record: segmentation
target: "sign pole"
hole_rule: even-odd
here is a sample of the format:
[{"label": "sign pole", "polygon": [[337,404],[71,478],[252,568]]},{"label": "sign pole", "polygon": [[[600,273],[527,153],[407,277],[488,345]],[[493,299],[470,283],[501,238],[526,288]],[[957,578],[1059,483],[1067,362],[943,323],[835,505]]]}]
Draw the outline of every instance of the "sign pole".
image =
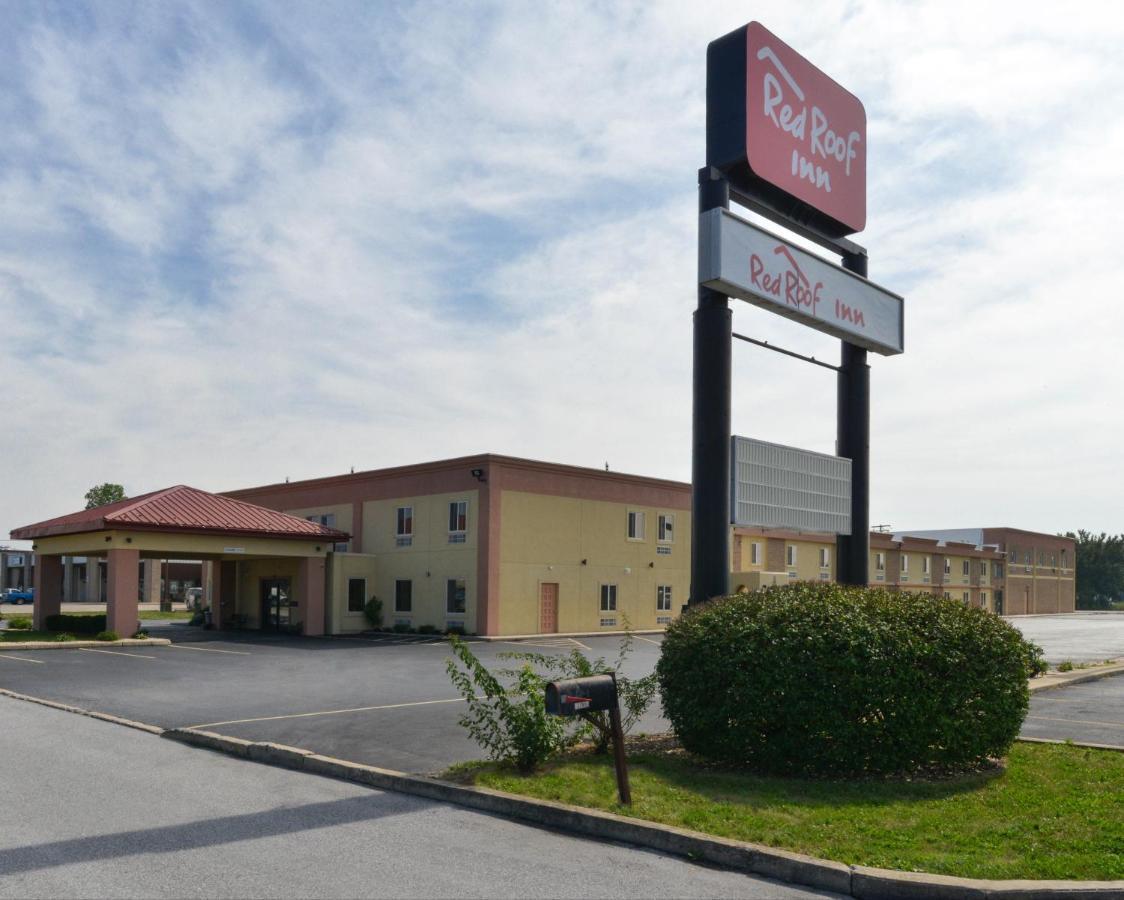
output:
[{"label": "sign pole", "polygon": [[[851,534],[837,536],[837,580],[844,584],[865,586],[869,584],[869,464],[870,404],[870,368],[867,362],[867,350],[842,340],[841,345],[841,363],[837,379],[837,455],[851,459],[852,470],[851,519]],[[868,272],[868,260],[865,254],[844,254],[842,267],[866,279]]]},{"label": "sign pole", "polygon": [[[700,285],[698,292],[698,306],[694,316],[693,365],[691,587],[688,606],[729,594],[730,488],[732,336],[732,316],[727,295]],[[699,213],[718,208],[729,209],[729,183],[715,168],[707,167],[699,171]]]}]

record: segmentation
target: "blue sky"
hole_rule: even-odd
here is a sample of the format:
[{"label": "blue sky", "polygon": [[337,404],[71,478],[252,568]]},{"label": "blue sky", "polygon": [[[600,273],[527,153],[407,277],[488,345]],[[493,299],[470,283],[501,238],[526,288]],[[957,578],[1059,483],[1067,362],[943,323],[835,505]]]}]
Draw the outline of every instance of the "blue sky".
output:
[{"label": "blue sky", "polygon": [[[215,490],[489,451],[675,478],[689,477],[691,316],[695,293],[695,172],[702,163],[706,43],[755,17],[865,101],[869,125],[868,229],[857,238],[871,250],[871,278],[906,296],[906,354],[873,361],[872,520],[902,528],[1005,524],[1044,530],[1123,530],[1124,482],[1118,475],[1121,308],[1112,298],[1120,267],[1116,238],[1123,183],[1116,169],[1124,148],[1124,17],[1110,4],[1082,3],[1082,14],[1056,19],[1022,4],[934,3],[200,3],[164,4],[0,3],[0,322],[0,380],[6,400],[0,531],[78,508],[89,485],[119,480],[131,494],[179,483]],[[739,433],[830,452],[834,438],[834,384],[829,373],[741,345],[735,349],[734,428]],[[736,329],[829,359],[838,343],[745,304],[735,304]]]}]

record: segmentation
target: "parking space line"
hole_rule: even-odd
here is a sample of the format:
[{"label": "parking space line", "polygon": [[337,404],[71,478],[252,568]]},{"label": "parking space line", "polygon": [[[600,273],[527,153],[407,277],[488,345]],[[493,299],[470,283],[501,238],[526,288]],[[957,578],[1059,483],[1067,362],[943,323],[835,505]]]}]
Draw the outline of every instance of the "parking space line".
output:
[{"label": "parking space line", "polygon": [[206,723],[188,726],[185,728],[192,729],[212,728],[220,726],[292,719],[371,711],[394,709],[460,702],[464,702],[463,698],[455,698],[384,705],[283,715],[250,718]]},{"label": "parking space line", "polygon": [[177,644],[169,644],[170,648],[186,650],[191,650],[203,652],[213,652],[237,655],[253,655],[245,651],[233,651],[215,648],[199,647]]},{"label": "parking space line", "polygon": [[662,642],[650,639],[646,637],[639,635],[633,635],[634,639],[642,641],[653,644],[657,646],[662,646]]},{"label": "parking space line", "polygon": [[154,660],[158,659],[158,657],[132,653],[128,653],[91,648],[77,648],[83,652],[92,652],[123,656],[133,658],[141,658]]},{"label": "parking space line", "polygon": [[571,638],[571,642],[578,647],[588,652],[593,652],[591,648],[585,644],[575,639]]},{"label": "parking space line", "polygon": [[1094,720],[1071,719],[1059,717],[1033,715],[1029,715],[1025,718],[1031,719],[1070,723],[1073,724],[1084,724],[1101,726],[1124,729],[1124,723],[1116,722],[1109,722]]},{"label": "parking space line", "polygon": [[19,661],[37,664],[44,664],[44,661],[35,659],[22,657],[13,655],[9,652],[0,653],[0,659],[10,659],[15,661]]}]

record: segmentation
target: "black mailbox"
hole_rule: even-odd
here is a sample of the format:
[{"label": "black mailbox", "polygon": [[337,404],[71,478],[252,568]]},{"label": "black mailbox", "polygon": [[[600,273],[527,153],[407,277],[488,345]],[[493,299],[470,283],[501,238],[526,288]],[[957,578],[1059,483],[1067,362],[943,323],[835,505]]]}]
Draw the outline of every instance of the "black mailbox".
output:
[{"label": "black mailbox", "polygon": [[618,708],[617,690],[614,678],[608,674],[548,683],[545,692],[545,708],[547,713],[560,716],[571,716],[586,712],[593,712],[611,710]]}]

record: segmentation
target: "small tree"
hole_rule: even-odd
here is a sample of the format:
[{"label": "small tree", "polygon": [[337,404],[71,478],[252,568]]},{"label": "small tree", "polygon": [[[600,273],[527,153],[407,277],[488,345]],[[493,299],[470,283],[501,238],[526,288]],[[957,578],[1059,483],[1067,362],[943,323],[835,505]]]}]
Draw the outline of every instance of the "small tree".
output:
[{"label": "small tree", "polygon": [[123,485],[108,482],[93,487],[86,492],[85,497],[87,510],[103,506],[126,499]]},{"label": "small tree", "polygon": [[372,628],[376,629],[382,627],[382,615],[383,603],[373,594],[365,604],[363,610],[364,614]]}]

